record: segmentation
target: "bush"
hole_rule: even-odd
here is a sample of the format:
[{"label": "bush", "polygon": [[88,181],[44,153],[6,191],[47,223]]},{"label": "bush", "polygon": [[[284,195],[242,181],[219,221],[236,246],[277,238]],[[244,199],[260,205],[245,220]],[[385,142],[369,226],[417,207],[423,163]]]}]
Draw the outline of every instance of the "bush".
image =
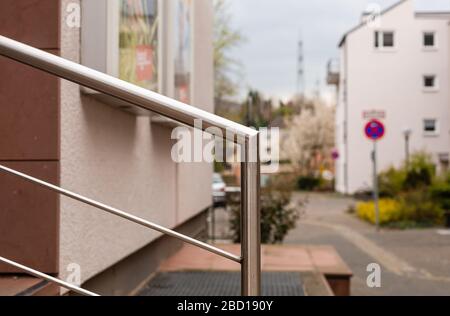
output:
[{"label": "bush", "polygon": [[432,161],[431,157],[425,153],[417,153],[411,157],[410,162],[406,167],[406,176],[403,187],[406,190],[417,189],[427,187],[432,184],[435,173],[435,166]]},{"label": "bush", "polygon": [[436,203],[444,210],[448,212],[449,210],[450,212],[450,174],[448,174],[442,179],[437,181],[431,186],[430,191],[431,196]]},{"label": "bush", "polygon": [[[272,187],[267,189],[263,190],[261,197],[261,242],[264,244],[274,244],[281,243],[289,231],[295,227],[300,215],[300,211],[302,204],[290,207],[291,197],[290,191],[276,190]],[[240,207],[239,198],[238,196],[228,201],[231,213],[230,226],[233,236],[233,242],[240,243]]]},{"label": "bush", "polygon": [[381,197],[392,198],[396,197],[399,193],[403,190],[407,172],[403,169],[395,169],[393,166],[386,171],[382,172],[378,177],[379,185],[379,192]]},{"label": "bush", "polygon": [[403,213],[403,220],[410,221],[414,222],[423,226],[429,226],[443,223],[444,213],[442,209],[439,204],[434,201],[429,191],[427,190],[417,190],[403,193],[400,195],[399,199],[402,215]]},{"label": "bush", "polygon": [[[392,167],[379,175],[380,196],[385,199],[380,199],[380,224],[385,225],[390,225],[395,224],[396,227],[426,226],[439,224],[443,222],[444,214],[444,210],[450,209],[450,175],[445,178],[438,181],[435,176],[435,167],[430,156],[423,152],[419,152],[411,156],[410,162],[398,169]],[[361,203],[357,206],[357,216],[372,223],[375,223],[375,214],[373,202]]]},{"label": "bush", "polygon": [[[400,227],[401,226],[430,226],[442,223],[444,214],[441,208],[437,204],[433,202],[431,198],[426,191],[412,191],[407,193],[403,193],[398,200],[392,199],[380,199],[379,203],[380,219],[380,225],[386,226],[387,225]],[[374,201],[366,202],[358,203],[356,207],[356,213],[358,217],[373,224],[376,223]]]},{"label": "bush", "polygon": [[297,183],[297,187],[299,190],[306,191],[312,191],[318,188],[321,184],[321,178],[310,176],[302,176],[298,178]]},{"label": "bush", "polygon": [[405,165],[398,169],[392,167],[378,175],[380,195],[381,197],[394,198],[402,192],[410,190],[422,189],[428,187],[433,183],[435,172],[435,167],[430,156],[422,152],[412,154],[409,164]]},{"label": "bush", "polygon": [[[379,201],[380,221],[380,225],[384,225],[390,223],[400,221],[402,218],[402,211],[399,204],[396,200],[392,199],[380,199]],[[356,213],[358,217],[371,223],[374,224],[376,223],[375,209],[374,202],[370,201],[371,202],[361,202],[357,204],[356,209]]]}]

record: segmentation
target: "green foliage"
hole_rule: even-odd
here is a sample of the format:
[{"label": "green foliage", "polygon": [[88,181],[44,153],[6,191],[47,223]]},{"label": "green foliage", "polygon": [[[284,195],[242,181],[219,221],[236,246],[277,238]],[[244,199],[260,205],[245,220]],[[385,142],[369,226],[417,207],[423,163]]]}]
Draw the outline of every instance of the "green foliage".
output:
[{"label": "green foliage", "polygon": [[416,189],[430,186],[432,184],[433,178],[435,174],[435,167],[430,156],[424,153],[417,153],[411,157],[410,161],[406,167],[407,172],[406,177],[404,184],[404,189],[408,190],[411,189]]},{"label": "green foliage", "polygon": [[[435,177],[435,167],[430,156],[423,152],[419,152],[412,155],[409,162],[397,169],[392,167],[378,175],[380,191],[380,196],[388,199],[380,205],[380,219],[382,224],[387,226],[404,228],[409,227],[422,227],[440,224],[443,222],[444,214],[444,210],[450,209],[450,177],[446,176],[443,180]],[[359,217],[367,220],[373,222],[372,212],[373,202],[360,205]]]},{"label": "green foliage", "polygon": [[300,176],[297,181],[297,187],[299,190],[306,191],[312,191],[320,187],[322,181],[321,178],[316,177],[312,176]]},{"label": "green foliage", "polygon": [[238,91],[238,85],[233,78],[239,76],[241,66],[238,61],[231,57],[231,50],[242,43],[244,39],[241,33],[237,30],[233,29],[231,21],[232,17],[228,8],[229,3],[225,0],[214,0],[214,39],[213,43],[214,49],[215,90],[215,98],[220,100],[227,97],[232,97],[236,95]]},{"label": "green foliage", "polygon": [[409,163],[402,166],[398,169],[392,167],[385,171],[379,174],[378,178],[380,191],[380,196],[393,198],[403,191],[414,190],[428,187],[433,183],[435,172],[435,167],[430,156],[425,153],[420,152],[412,155]]},{"label": "green foliage", "polygon": [[381,197],[394,198],[404,189],[404,185],[406,177],[406,172],[403,168],[401,169],[396,169],[392,167],[386,171],[382,172],[378,177],[380,195]]},{"label": "green foliage", "polygon": [[295,113],[295,109],[292,107],[287,106],[283,104],[281,104],[275,111],[274,115],[276,116],[287,117],[292,117]]},{"label": "green foliage", "polygon": [[214,161],[214,172],[219,173],[221,173],[225,170],[225,166],[223,162]]},{"label": "green foliage", "polygon": [[441,179],[439,179],[431,186],[430,191],[432,197],[435,202],[444,210],[448,212],[450,211],[450,173],[448,173]]},{"label": "green foliage", "polygon": [[[275,244],[282,243],[288,232],[295,227],[300,215],[300,211],[303,204],[301,203],[295,206],[290,206],[291,198],[291,192],[272,186],[262,190],[261,203],[261,242],[264,244]],[[240,210],[239,195],[237,194],[229,198],[227,202],[231,212],[230,226],[233,233],[233,242],[240,243]]]},{"label": "green foliage", "polygon": [[259,91],[250,89],[248,93],[246,101],[242,104],[241,113],[242,122],[244,125],[251,126],[256,128],[267,127],[271,119],[273,110],[272,107],[272,101],[269,99],[266,100]]},{"label": "green foliage", "polygon": [[422,224],[422,225],[429,226],[441,224],[443,221],[444,213],[442,209],[436,201],[432,199],[431,195],[429,190],[416,190],[412,191],[408,191],[401,194],[398,200],[400,204],[400,208],[402,216],[403,221],[409,221]]},{"label": "green foliage", "polygon": [[[396,227],[400,228],[415,227],[426,227],[441,224],[443,220],[444,213],[437,203],[434,202],[427,191],[410,191],[402,193],[397,199],[380,199],[379,204],[379,219],[382,226]],[[375,223],[375,209],[373,201],[358,203],[356,207],[356,213],[358,217],[373,224]]]}]

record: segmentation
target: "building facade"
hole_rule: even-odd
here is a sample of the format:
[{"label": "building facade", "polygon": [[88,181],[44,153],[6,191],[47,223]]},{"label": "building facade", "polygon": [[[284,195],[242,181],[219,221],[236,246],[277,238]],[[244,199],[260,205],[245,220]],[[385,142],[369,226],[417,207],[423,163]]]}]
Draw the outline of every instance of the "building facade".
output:
[{"label": "building facade", "polygon": [[[171,138],[173,124],[151,113],[139,113],[126,104],[10,60],[0,56],[0,163],[162,225],[196,236],[204,231],[206,211],[211,205],[212,165],[205,163],[175,163],[171,157],[171,150],[176,141]],[[5,0],[0,2],[0,34],[66,58],[209,111],[213,113],[213,53],[212,40],[213,8],[210,0],[131,0]],[[180,242],[69,199],[0,173],[0,252],[2,256],[44,272],[54,274],[65,280],[78,266],[83,286],[103,293],[116,295],[132,293],[157,267],[162,260],[178,249]],[[11,267],[0,265],[0,273],[16,273]]]},{"label": "building facade", "polygon": [[372,165],[371,154],[374,144],[364,135],[364,128],[369,119],[376,118],[383,122],[386,127],[386,133],[383,139],[378,142],[378,151],[379,171],[392,166],[398,166],[405,161],[407,149],[404,133],[410,133],[409,152],[425,151],[431,154],[439,170],[447,169],[449,161],[450,140],[449,136],[450,126],[449,116],[450,109],[449,30],[450,12],[422,11],[416,9],[414,0],[404,0],[383,11],[378,18],[370,20],[366,18],[360,25],[345,34],[340,44],[340,59],[338,104],[336,114],[336,144],[339,157],[336,162],[336,188],[339,192],[352,194],[360,190],[370,190],[372,186]]}]

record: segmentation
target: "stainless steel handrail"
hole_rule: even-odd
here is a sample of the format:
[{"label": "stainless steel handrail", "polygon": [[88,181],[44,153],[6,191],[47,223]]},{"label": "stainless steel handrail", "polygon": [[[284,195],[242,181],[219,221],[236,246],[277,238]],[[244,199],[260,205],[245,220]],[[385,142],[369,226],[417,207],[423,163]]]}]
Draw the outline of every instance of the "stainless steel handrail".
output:
[{"label": "stainless steel handrail", "polygon": [[59,193],[63,195],[110,213],[146,227],[160,232],[167,235],[177,238],[185,242],[204,249],[241,264],[241,257],[232,254],[210,245],[161,226],[113,207],[104,204],[76,193],[66,190],[54,185],[1,165],[0,166],[0,171],[16,176],[33,183]]},{"label": "stainless steel handrail", "polygon": [[242,146],[243,160],[241,166],[241,258],[168,229],[66,190],[6,167],[1,167],[0,170],[25,179],[80,201],[163,233],[190,243],[234,261],[241,262],[241,294],[248,296],[255,296],[260,294],[260,218],[259,210],[260,188],[259,133],[252,129],[210,113],[134,85],[105,74],[32,47],[0,35],[0,55],[4,56],[54,75],[115,97],[146,110],[151,111],[192,127],[197,128],[196,121],[201,120],[202,124],[201,128],[217,136],[226,137],[230,140],[238,143]]}]

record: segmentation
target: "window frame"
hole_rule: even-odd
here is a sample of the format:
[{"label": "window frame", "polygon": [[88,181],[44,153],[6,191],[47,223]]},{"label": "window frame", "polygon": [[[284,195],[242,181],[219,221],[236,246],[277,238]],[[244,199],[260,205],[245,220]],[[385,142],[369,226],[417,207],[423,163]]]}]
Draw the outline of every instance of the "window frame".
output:
[{"label": "window frame", "polygon": [[[439,91],[439,79],[437,75],[435,74],[423,74],[422,79],[422,88],[424,92],[435,92]],[[426,86],[426,83],[427,77],[433,77],[434,81],[434,85],[432,86]]]},{"label": "window frame", "polygon": [[[423,124],[422,128],[424,136],[429,137],[438,136],[440,132],[439,129],[439,120],[435,118],[426,118],[424,119],[423,120]],[[428,121],[433,121],[434,123],[434,130],[432,131],[427,131],[426,128],[426,122]]]},{"label": "window frame", "polygon": [[[422,32],[422,46],[423,50],[428,51],[434,51],[438,49],[438,41],[437,32],[435,31],[430,30],[426,30]],[[426,45],[425,40],[425,36],[432,34],[433,36],[433,46],[430,46]]]},{"label": "window frame", "polygon": [[[373,44],[375,51],[395,51],[397,46],[396,43],[396,37],[397,39],[396,33],[394,30],[390,30],[386,29],[387,30],[375,30],[374,33],[374,42]],[[385,46],[385,36],[388,32],[392,34],[392,46]]]}]

